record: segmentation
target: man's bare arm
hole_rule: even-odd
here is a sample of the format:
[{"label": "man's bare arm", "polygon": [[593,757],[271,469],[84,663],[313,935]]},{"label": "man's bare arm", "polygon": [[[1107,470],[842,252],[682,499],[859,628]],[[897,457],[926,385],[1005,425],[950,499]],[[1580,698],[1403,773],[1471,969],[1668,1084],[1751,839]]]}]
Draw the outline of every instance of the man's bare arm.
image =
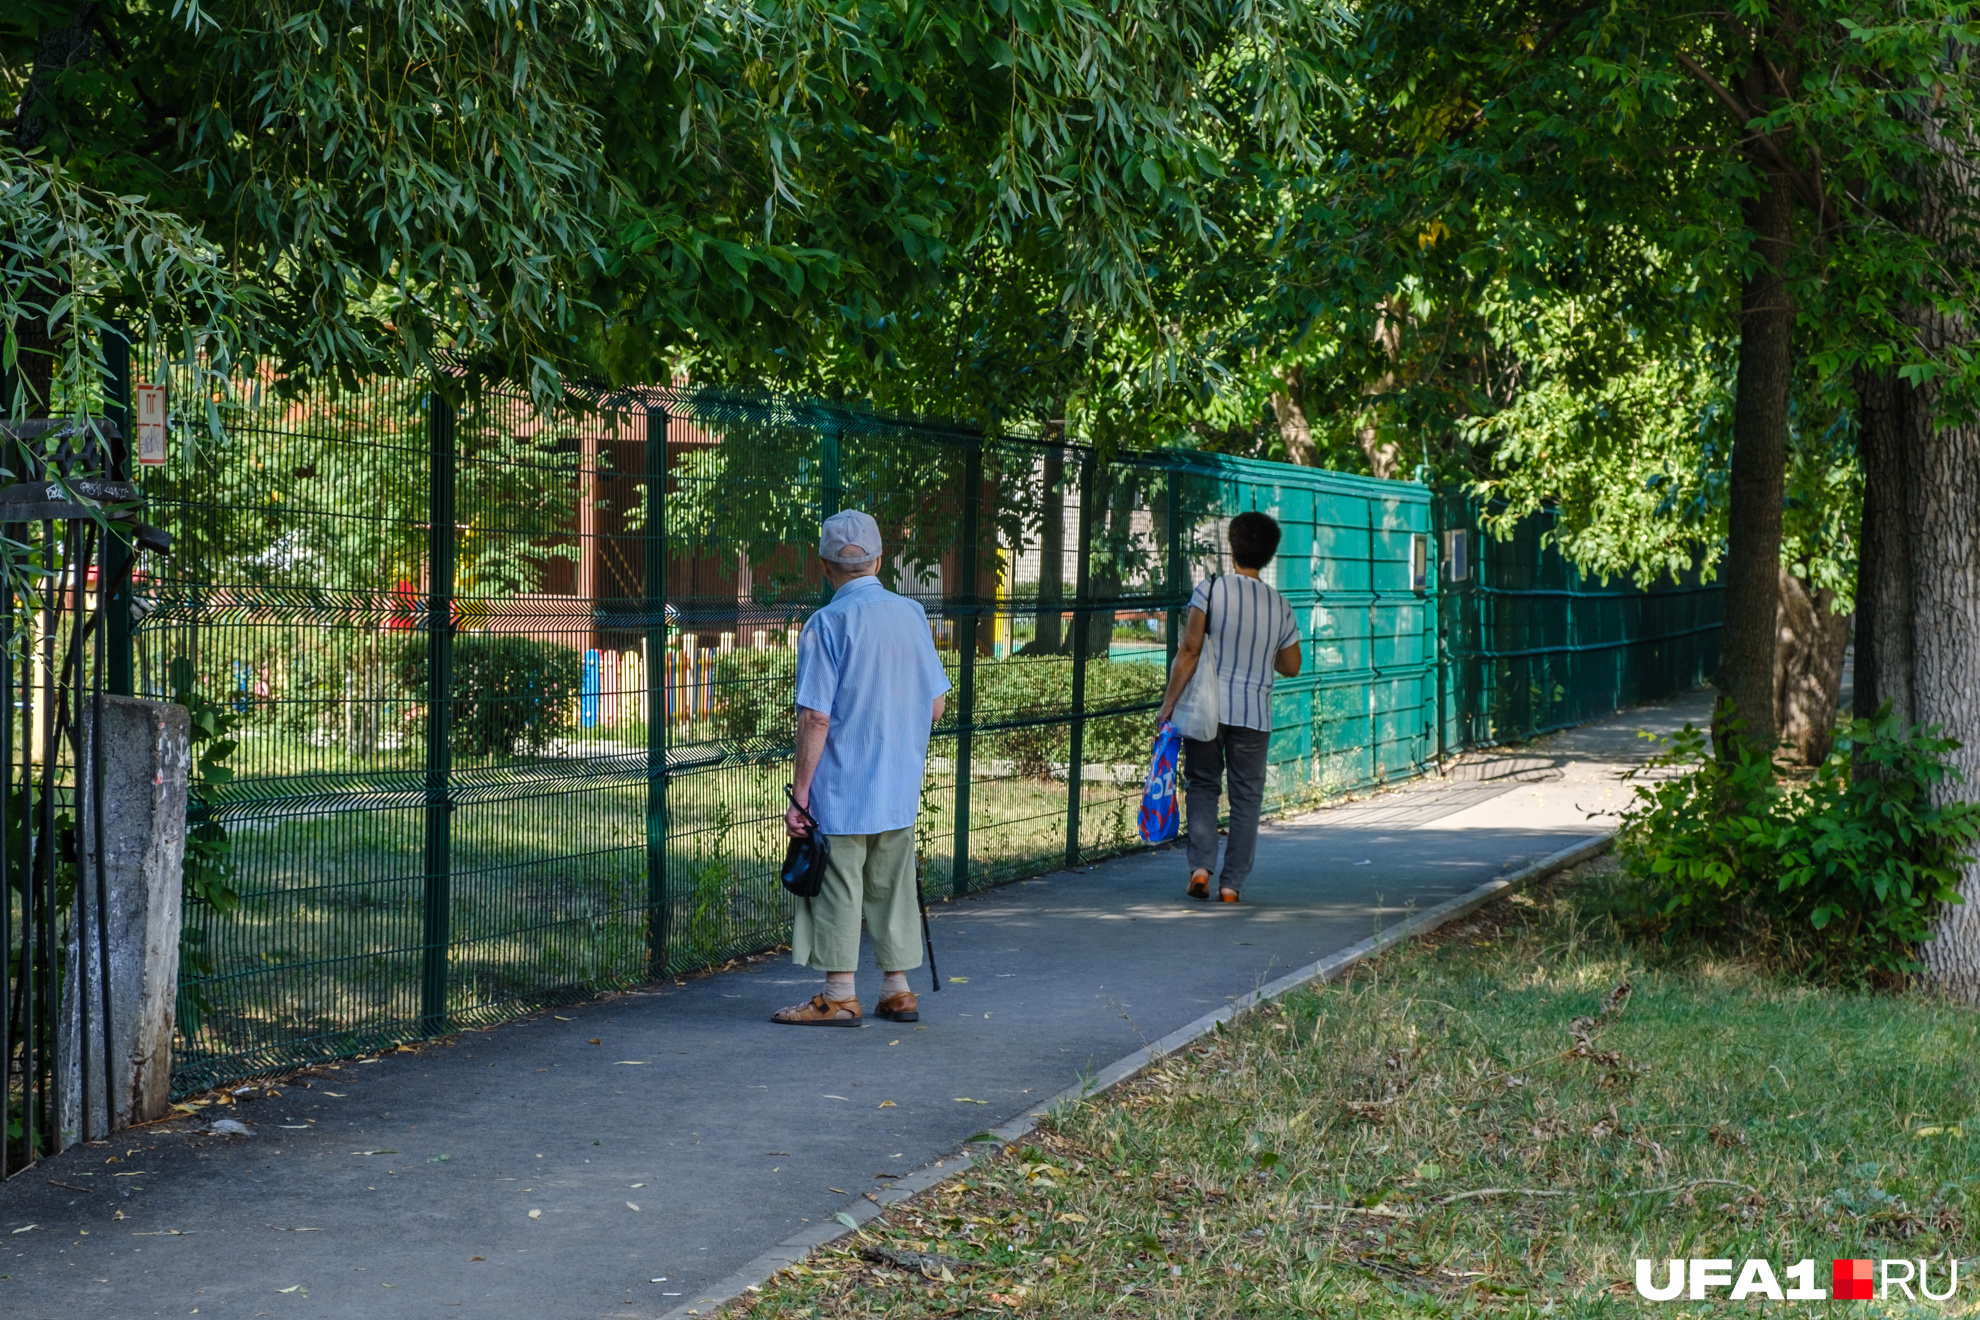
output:
[{"label": "man's bare arm", "polygon": [[1301,648],[1297,642],[1280,650],[1276,653],[1274,665],[1276,673],[1283,677],[1296,677],[1300,672],[1302,663]]},{"label": "man's bare arm", "polygon": [[[808,808],[810,791],[820,761],[830,725],[829,715],[807,707],[799,707],[797,725],[793,793],[798,803]],[[794,807],[786,812],[787,833],[792,837],[800,837],[809,831],[804,819]]]},{"label": "man's bare arm", "polygon": [[932,708],[931,724],[939,723],[946,709],[946,700],[945,695],[938,695],[933,699]]}]

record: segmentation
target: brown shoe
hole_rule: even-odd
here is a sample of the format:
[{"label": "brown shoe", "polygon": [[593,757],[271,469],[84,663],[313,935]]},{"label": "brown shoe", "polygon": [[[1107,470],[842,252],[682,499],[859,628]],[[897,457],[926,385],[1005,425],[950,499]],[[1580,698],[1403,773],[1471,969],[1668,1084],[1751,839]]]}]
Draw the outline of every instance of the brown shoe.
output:
[{"label": "brown shoe", "polygon": [[789,1025],[810,1025],[840,1027],[854,1027],[862,1025],[861,1006],[856,998],[830,999],[819,993],[806,1003],[782,1009],[773,1014],[772,1022]]},{"label": "brown shoe", "polygon": [[883,997],[876,1004],[876,1015],[881,1018],[896,1022],[911,1023],[919,1020],[917,999],[911,991],[904,991],[893,995]]}]

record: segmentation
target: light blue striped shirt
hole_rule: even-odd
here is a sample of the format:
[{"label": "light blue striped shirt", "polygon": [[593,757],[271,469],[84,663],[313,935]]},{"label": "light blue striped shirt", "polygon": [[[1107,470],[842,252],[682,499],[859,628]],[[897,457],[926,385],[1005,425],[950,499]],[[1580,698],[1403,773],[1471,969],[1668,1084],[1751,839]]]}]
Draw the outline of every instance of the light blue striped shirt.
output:
[{"label": "light blue striped shirt", "polygon": [[829,603],[810,617],[799,637],[795,703],[830,716],[829,729],[807,806],[825,835],[872,834],[913,825],[920,805],[933,701],[952,686],[931,639],[926,614],[919,603],[887,590],[876,577],[866,575],[838,588]]},{"label": "light blue striped shirt", "polygon": [[1284,596],[1263,582],[1234,572],[1200,582],[1191,596],[1190,608],[1206,613],[1206,634],[1215,639],[1222,724],[1268,732],[1272,729],[1271,695],[1276,675],[1274,661],[1278,652],[1300,640],[1293,614]]}]

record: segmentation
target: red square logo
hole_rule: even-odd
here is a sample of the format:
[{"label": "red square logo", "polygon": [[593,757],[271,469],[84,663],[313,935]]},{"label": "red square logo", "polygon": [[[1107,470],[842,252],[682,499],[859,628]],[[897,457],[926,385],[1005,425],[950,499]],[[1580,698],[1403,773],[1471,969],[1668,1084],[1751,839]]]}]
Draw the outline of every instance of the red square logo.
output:
[{"label": "red square logo", "polygon": [[1832,1265],[1832,1300],[1871,1300],[1873,1296],[1872,1273],[1872,1261],[1865,1259],[1835,1259]]}]

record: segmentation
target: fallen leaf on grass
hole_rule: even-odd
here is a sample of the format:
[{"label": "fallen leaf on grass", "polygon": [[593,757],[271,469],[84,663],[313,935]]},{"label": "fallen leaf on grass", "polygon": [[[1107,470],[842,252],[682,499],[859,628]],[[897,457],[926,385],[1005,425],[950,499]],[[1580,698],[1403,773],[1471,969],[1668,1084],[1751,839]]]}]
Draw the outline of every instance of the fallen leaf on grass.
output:
[{"label": "fallen leaf on grass", "polygon": [[1056,1222],[1063,1223],[1072,1223],[1083,1224],[1088,1222],[1086,1218],[1075,1213],[1068,1212],[1060,1214],[1057,1218]]}]

